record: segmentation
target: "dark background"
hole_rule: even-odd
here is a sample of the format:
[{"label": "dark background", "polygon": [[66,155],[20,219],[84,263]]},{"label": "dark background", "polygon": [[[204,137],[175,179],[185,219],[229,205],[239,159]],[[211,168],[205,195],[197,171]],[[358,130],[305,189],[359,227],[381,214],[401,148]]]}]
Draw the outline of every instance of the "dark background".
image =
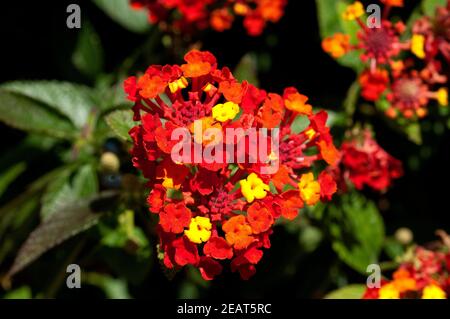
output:
[{"label": "dark background", "polygon": [[[65,25],[67,16],[66,8],[69,3],[81,4],[83,18],[88,17],[99,34],[106,53],[106,72],[111,71],[138,46],[144,41],[143,36],[130,33],[115,23],[89,1],[59,1],[5,1],[2,5],[0,21],[1,55],[0,82],[22,79],[52,79],[79,82],[90,84],[72,66],[70,58],[79,30],[69,30]],[[311,0],[291,0],[280,23],[269,26],[264,37],[248,38],[241,26],[236,26],[229,32],[223,34],[207,33],[202,39],[204,48],[216,54],[220,65],[235,66],[243,55],[250,51],[270,56],[271,68],[260,73],[260,86],[268,91],[281,92],[284,87],[295,86],[304,94],[308,95],[314,105],[332,110],[338,110],[355,75],[350,69],[343,68],[321,50],[315,3]],[[365,194],[379,202],[389,236],[398,228],[406,226],[413,230],[417,242],[422,243],[435,239],[434,230],[441,228],[449,230],[447,201],[450,196],[450,134],[448,130],[438,137],[431,131],[424,136],[424,146],[417,146],[387,127],[380,116],[372,120],[380,145],[405,164],[405,174],[385,196],[368,192]],[[312,254],[302,255],[298,253],[297,237],[278,227],[272,237],[273,248],[266,252],[255,277],[249,282],[241,282],[236,274],[221,276],[208,290],[208,297],[229,296],[262,297],[314,297],[316,291],[331,289],[334,283],[329,280],[336,262],[336,257],[326,242]],[[165,278],[158,267],[154,267],[148,282],[131,289],[133,295],[144,297],[176,296],[180,283],[180,275],[170,282]],[[22,139],[25,134],[0,124],[0,154],[5,154],[6,150]],[[344,268],[348,275],[358,283],[365,279],[349,269]],[[416,1],[407,1],[411,5],[402,12],[407,17]],[[87,296],[91,293],[82,289],[78,296]],[[168,57],[166,63],[178,63]],[[363,121],[365,115],[356,115]]]}]

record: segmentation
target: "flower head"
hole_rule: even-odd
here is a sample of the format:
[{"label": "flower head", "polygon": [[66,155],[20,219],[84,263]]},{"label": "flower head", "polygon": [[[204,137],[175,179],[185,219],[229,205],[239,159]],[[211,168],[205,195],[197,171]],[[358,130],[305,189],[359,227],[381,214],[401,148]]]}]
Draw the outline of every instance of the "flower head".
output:
[{"label": "flower head", "polygon": [[[287,88],[282,95],[264,91],[246,82],[237,81],[228,68],[219,68],[215,57],[209,52],[194,50],[186,53],[184,65],[150,66],[141,78],[131,77],[124,82],[124,89],[133,103],[134,119],[139,122],[129,133],[133,142],[131,153],[133,165],[142,172],[150,190],[147,199],[150,211],[158,220],[159,250],[164,266],[171,269],[192,265],[198,269],[205,280],[211,280],[221,273],[223,260],[228,260],[232,271],[238,272],[243,279],[249,279],[256,271],[256,265],[262,258],[264,249],[270,249],[270,237],[276,220],[283,217],[289,220],[295,219],[304,205],[330,200],[337,190],[332,175],[325,173],[320,174],[317,181],[306,178],[317,164],[317,170],[334,162],[339,158],[327,121],[327,113],[323,111],[315,113],[306,96],[292,88]],[[276,19],[279,13],[273,3],[264,1],[265,6],[261,13],[264,19]],[[292,124],[300,116],[311,124],[301,132],[292,132]],[[300,185],[300,191],[284,188]],[[196,18],[193,10],[189,18]]]}]

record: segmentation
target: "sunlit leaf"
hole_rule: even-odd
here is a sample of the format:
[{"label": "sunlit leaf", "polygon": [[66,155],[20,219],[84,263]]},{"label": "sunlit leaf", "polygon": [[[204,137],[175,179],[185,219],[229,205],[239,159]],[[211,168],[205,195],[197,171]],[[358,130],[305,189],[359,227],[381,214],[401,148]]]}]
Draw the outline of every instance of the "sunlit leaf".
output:
[{"label": "sunlit leaf", "polygon": [[366,289],[366,285],[358,285],[354,284],[356,285],[350,285],[331,292],[324,297],[324,299],[361,299]]}]

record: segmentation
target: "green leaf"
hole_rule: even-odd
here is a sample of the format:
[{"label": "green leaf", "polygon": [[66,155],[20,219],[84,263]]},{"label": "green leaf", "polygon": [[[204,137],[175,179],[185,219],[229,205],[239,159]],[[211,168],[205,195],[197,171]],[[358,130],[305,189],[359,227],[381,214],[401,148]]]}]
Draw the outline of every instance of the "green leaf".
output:
[{"label": "green leaf", "polygon": [[58,138],[72,138],[75,134],[74,127],[65,119],[55,114],[47,109],[41,104],[26,97],[17,95],[0,89],[0,120],[6,124],[15,128],[31,132],[43,134]]},{"label": "green leaf", "polygon": [[108,114],[105,118],[106,121],[109,126],[117,136],[124,140],[132,141],[128,133],[130,129],[136,125],[137,123],[133,121],[133,112],[130,110],[118,110]]},{"label": "green leaf", "polygon": [[237,79],[241,82],[243,81],[247,81],[251,84],[258,86],[259,82],[257,72],[257,56],[253,53],[248,53],[243,56],[233,73]]},{"label": "green leaf", "polygon": [[329,227],[333,248],[341,260],[354,269],[365,274],[368,265],[378,262],[378,258],[382,248],[385,234],[383,221],[374,203],[366,199],[358,193],[354,192],[340,197],[340,206],[330,206],[328,211],[330,220]]},{"label": "green leaf", "polygon": [[366,289],[366,285],[362,285],[354,284],[355,285],[350,285],[331,292],[324,297],[324,299],[361,299]]},{"label": "green leaf", "polygon": [[6,91],[15,93],[29,98],[38,101],[55,110],[60,114],[70,119],[75,126],[79,128],[83,127],[88,120],[89,114],[94,106],[93,92],[90,88],[80,85],[66,82],[50,81],[15,81],[2,84],[0,88]]},{"label": "green leaf", "polygon": [[98,181],[96,172],[94,168],[91,164],[86,164],[77,171],[71,182],[70,178],[72,171],[68,169],[61,174],[50,183],[43,197],[43,203],[41,213],[41,219],[45,220],[61,209],[67,202],[71,202],[93,196],[98,192]]},{"label": "green leaf", "polygon": [[422,135],[421,128],[419,123],[411,123],[406,126],[405,127],[405,132],[410,141],[411,141],[419,145],[423,144],[422,143]]},{"label": "green leaf", "polygon": [[358,101],[360,94],[361,87],[358,81],[355,81],[348,90],[346,98],[344,102],[345,113],[346,112],[348,116],[348,117],[352,118],[356,109]]},{"label": "green leaf", "polygon": [[151,26],[148,17],[146,10],[133,10],[130,5],[129,0],[93,0],[94,3],[101,9],[112,19],[128,30],[137,33],[144,33],[149,30]]},{"label": "green leaf", "polygon": [[29,286],[23,286],[21,287],[11,291],[6,294],[5,293],[4,299],[31,299],[32,297],[32,292]]},{"label": "green leaf", "polygon": [[102,45],[99,37],[91,23],[87,21],[85,21],[79,35],[75,50],[72,56],[72,61],[76,68],[84,75],[93,80],[103,71],[104,60],[103,56],[104,56]]},{"label": "green leaf", "polygon": [[[353,2],[348,0],[316,0],[317,11],[321,37],[323,38],[331,36],[338,32],[350,35],[350,40],[352,43],[356,43],[357,37],[357,32],[360,28],[358,24],[354,21],[346,21],[342,18],[342,14],[349,3]],[[357,71],[359,71],[364,67],[357,51],[352,51],[337,60],[340,64],[351,68]]]},{"label": "green leaf", "polygon": [[100,76],[100,81],[96,81],[98,86],[96,90],[96,105],[98,105],[102,111],[106,113],[117,109],[132,109],[133,103],[127,99],[123,87],[123,81],[120,81],[114,84],[108,83],[108,80]]},{"label": "green leaf", "polygon": [[297,116],[294,120],[291,126],[291,129],[294,134],[298,134],[305,130],[310,124],[310,123],[309,119],[305,116]]},{"label": "green leaf", "polygon": [[129,295],[127,283],[124,279],[116,279],[106,275],[98,273],[85,273],[82,278],[84,283],[92,285],[102,289],[105,294],[107,298],[114,299],[127,299],[131,298],[130,293]]},{"label": "green leaf", "polygon": [[21,247],[7,276],[10,277],[21,271],[47,251],[60,244],[70,238],[86,230],[96,224],[101,216],[101,213],[111,209],[116,201],[118,193],[113,191],[107,191],[87,200],[78,200],[74,202],[69,202],[59,208],[61,209],[52,215],[52,217],[44,221],[31,233],[26,241]]},{"label": "green leaf", "polygon": [[26,167],[27,166],[25,162],[20,162],[15,165],[11,167],[8,167],[6,171],[1,173],[0,176],[0,197],[1,197],[11,183],[20,175],[25,171]]},{"label": "green leaf", "polygon": [[424,14],[431,17],[435,15],[436,8],[439,6],[443,7],[447,6],[446,5],[447,0],[423,0],[421,6]]}]

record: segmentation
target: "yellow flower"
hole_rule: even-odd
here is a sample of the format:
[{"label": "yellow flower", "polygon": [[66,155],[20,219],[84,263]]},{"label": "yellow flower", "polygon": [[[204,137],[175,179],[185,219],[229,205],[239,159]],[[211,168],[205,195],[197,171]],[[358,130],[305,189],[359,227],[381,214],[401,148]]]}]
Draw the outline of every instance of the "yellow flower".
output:
[{"label": "yellow flower", "polygon": [[448,90],[446,88],[442,88],[437,91],[437,99],[438,103],[442,106],[447,106],[448,104]]},{"label": "yellow flower", "polygon": [[253,202],[255,198],[258,199],[262,199],[266,197],[267,193],[271,188],[261,180],[255,173],[251,173],[246,179],[240,181],[241,191],[248,203]]},{"label": "yellow flower", "polygon": [[311,128],[305,132],[306,136],[311,140],[315,137],[316,133],[316,131],[312,128]]},{"label": "yellow flower", "polygon": [[207,242],[210,238],[212,225],[209,218],[205,217],[198,216],[191,219],[190,226],[189,224],[189,229],[184,231],[184,233],[192,243],[200,244],[203,242]]},{"label": "yellow flower", "polygon": [[379,291],[379,299],[399,299],[400,297],[400,293],[392,282],[381,287]]},{"label": "yellow flower", "polygon": [[300,179],[300,183],[298,184],[300,192],[300,195],[303,201],[308,205],[315,205],[320,199],[320,189],[321,191],[320,185],[316,180],[315,182],[314,177],[313,173],[306,173],[308,174],[303,174]]},{"label": "yellow flower", "polygon": [[418,34],[414,34],[412,37],[411,42],[411,49],[412,53],[418,57],[418,58],[423,59],[425,58],[425,53],[424,49],[425,41],[425,37],[422,35]]},{"label": "yellow flower", "polygon": [[229,120],[233,120],[237,115],[240,111],[239,106],[236,104],[232,102],[227,102],[223,104],[219,104],[213,107],[212,111],[212,115],[214,119],[220,122],[225,122]]},{"label": "yellow flower", "polygon": [[365,14],[364,8],[362,3],[358,1],[356,1],[356,2],[348,6],[347,7],[343,14],[344,21],[345,20],[354,20],[360,17]]},{"label": "yellow flower", "polygon": [[183,89],[187,87],[188,83],[187,79],[185,77],[181,77],[181,78],[177,80],[170,83],[169,84],[169,88],[171,92],[172,93],[176,93],[178,90]]},{"label": "yellow flower", "polygon": [[438,286],[434,284],[430,284],[423,289],[422,298],[423,299],[446,299],[446,293]]}]

